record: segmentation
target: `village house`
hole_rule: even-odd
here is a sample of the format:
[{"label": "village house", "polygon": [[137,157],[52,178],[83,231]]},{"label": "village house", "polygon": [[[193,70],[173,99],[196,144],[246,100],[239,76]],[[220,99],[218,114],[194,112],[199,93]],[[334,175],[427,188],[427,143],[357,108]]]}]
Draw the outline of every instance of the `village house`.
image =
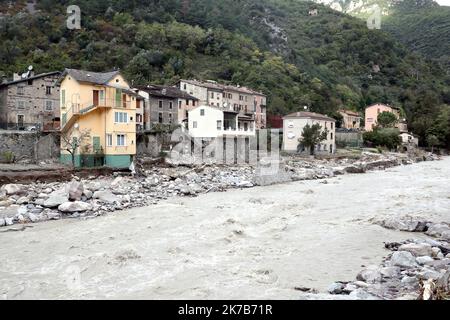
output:
[{"label": "village house", "polygon": [[401,136],[403,146],[407,147],[411,147],[416,148],[419,146],[419,138],[415,135],[411,133],[405,132],[404,132],[400,134],[400,138]]},{"label": "village house", "polygon": [[315,153],[335,153],[336,149],[336,144],[335,140],[336,132],[335,124],[336,120],[325,115],[311,112],[297,112],[288,115],[283,118],[283,151],[301,153],[310,151],[303,147],[301,142],[303,129],[304,129],[306,125],[310,125],[319,124],[323,129],[328,131],[327,139],[323,141],[315,147]]},{"label": "village house", "polygon": [[238,113],[238,112],[226,110],[221,110],[217,108],[209,106],[200,106],[188,112],[189,114],[189,122],[188,127],[190,135],[195,138],[206,138],[229,137],[247,137],[256,136],[255,122],[253,118]]},{"label": "village house", "polygon": [[400,109],[387,105],[378,103],[379,104],[374,104],[366,107],[365,112],[365,131],[371,132],[377,125],[378,115],[384,112],[389,112],[394,114],[397,118],[399,120],[396,126],[401,132],[408,132],[408,127],[405,119],[400,119]]},{"label": "village house", "polygon": [[256,129],[264,129],[267,125],[267,117],[266,113],[267,107],[267,99],[264,94],[245,87],[220,84],[214,81],[180,80],[177,84],[178,88],[199,99],[199,105],[214,107],[224,111],[232,111],[241,114],[241,116],[252,117],[255,121]]},{"label": "village house", "polygon": [[66,69],[60,79],[61,93],[61,163],[70,164],[73,156],[68,151],[67,141],[79,141],[74,154],[76,166],[99,166],[103,165],[116,168],[128,168],[134,159],[136,152],[136,118],[137,94],[130,89],[130,85],[122,76],[119,71],[101,73],[70,69]]},{"label": "village house", "polygon": [[188,111],[198,106],[198,99],[175,87],[156,85],[150,85],[143,87],[139,87],[139,94],[144,100],[143,117],[145,130],[150,130],[157,125],[170,126],[180,125],[187,122]]},{"label": "village house", "polygon": [[343,122],[340,128],[352,130],[351,129],[355,130],[359,130],[361,126],[361,122],[362,118],[359,113],[354,111],[348,110],[339,110],[340,115],[341,114],[343,118]]},{"label": "village house", "polygon": [[21,75],[15,74],[12,81],[6,82],[0,84],[0,129],[10,130],[45,131],[59,130],[60,119],[59,100],[59,89],[57,82],[60,75],[59,71],[52,72],[35,75],[30,65],[28,72]]}]

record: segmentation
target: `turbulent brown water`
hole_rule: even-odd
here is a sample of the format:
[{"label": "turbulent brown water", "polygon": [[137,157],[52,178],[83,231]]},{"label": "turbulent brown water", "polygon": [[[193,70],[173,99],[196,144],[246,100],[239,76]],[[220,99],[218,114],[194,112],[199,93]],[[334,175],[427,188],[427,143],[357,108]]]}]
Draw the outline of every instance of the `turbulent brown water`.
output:
[{"label": "turbulent brown water", "polygon": [[310,181],[209,194],[194,198],[175,198],[150,207],[129,210],[86,221],[68,220],[36,224],[22,232],[0,232],[0,299],[93,299],[297,299],[302,296],[294,287],[311,287],[323,291],[335,280],[353,280],[363,265],[379,264],[389,252],[384,247],[383,242],[404,240],[422,235],[387,230],[368,222],[373,217],[391,215],[410,215],[424,217],[432,221],[450,221],[450,157],[441,161],[423,163],[359,175],[349,175],[324,181]]}]

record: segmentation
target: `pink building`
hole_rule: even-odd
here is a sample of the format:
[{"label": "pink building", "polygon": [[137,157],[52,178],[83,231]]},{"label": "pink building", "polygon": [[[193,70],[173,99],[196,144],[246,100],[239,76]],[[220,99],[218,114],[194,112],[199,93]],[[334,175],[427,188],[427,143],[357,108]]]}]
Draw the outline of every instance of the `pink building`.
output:
[{"label": "pink building", "polygon": [[383,112],[389,112],[394,113],[399,119],[400,115],[400,114],[398,110],[388,105],[382,104],[373,104],[375,105],[368,106],[365,111],[365,130],[367,131],[371,131],[376,127],[377,123],[378,115]]}]

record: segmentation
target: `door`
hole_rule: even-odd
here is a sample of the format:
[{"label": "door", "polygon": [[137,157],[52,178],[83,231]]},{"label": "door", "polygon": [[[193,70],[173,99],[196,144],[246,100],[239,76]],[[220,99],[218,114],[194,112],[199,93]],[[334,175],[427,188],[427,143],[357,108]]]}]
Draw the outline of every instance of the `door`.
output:
[{"label": "door", "polygon": [[99,92],[98,90],[94,90],[93,93],[93,104],[94,106],[98,106],[99,104]]},{"label": "door", "polygon": [[101,151],[100,138],[101,137],[93,137],[93,148],[95,153],[99,153]]},{"label": "door", "polygon": [[17,118],[17,123],[19,128],[22,128],[24,125],[24,115],[18,115]]}]

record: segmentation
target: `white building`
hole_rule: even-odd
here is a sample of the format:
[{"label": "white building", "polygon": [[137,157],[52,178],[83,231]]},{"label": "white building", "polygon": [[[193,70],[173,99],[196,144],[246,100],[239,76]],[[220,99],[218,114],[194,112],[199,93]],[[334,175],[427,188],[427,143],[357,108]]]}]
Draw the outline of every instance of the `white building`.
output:
[{"label": "white building", "polygon": [[206,106],[201,106],[189,111],[188,124],[189,134],[195,138],[215,138],[225,136],[256,136],[255,121],[252,117],[248,117],[238,114],[240,113],[229,111],[223,111],[214,107]]},{"label": "white building", "polygon": [[301,143],[303,128],[308,125],[320,124],[324,131],[326,128],[328,131],[327,140],[322,141],[315,149],[316,153],[335,153],[336,148],[335,137],[335,124],[336,120],[327,116],[321,114],[310,112],[297,112],[288,115],[283,118],[283,150],[287,152],[296,152],[300,153],[305,152],[309,152],[309,150],[305,150]]},{"label": "white building", "polygon": [[419,141],[418,137],[410,133],[404,132],[400,134],[400,136],[402,140],[402,144],[406,146],[409,146],[418,147],[419,143]]}]

